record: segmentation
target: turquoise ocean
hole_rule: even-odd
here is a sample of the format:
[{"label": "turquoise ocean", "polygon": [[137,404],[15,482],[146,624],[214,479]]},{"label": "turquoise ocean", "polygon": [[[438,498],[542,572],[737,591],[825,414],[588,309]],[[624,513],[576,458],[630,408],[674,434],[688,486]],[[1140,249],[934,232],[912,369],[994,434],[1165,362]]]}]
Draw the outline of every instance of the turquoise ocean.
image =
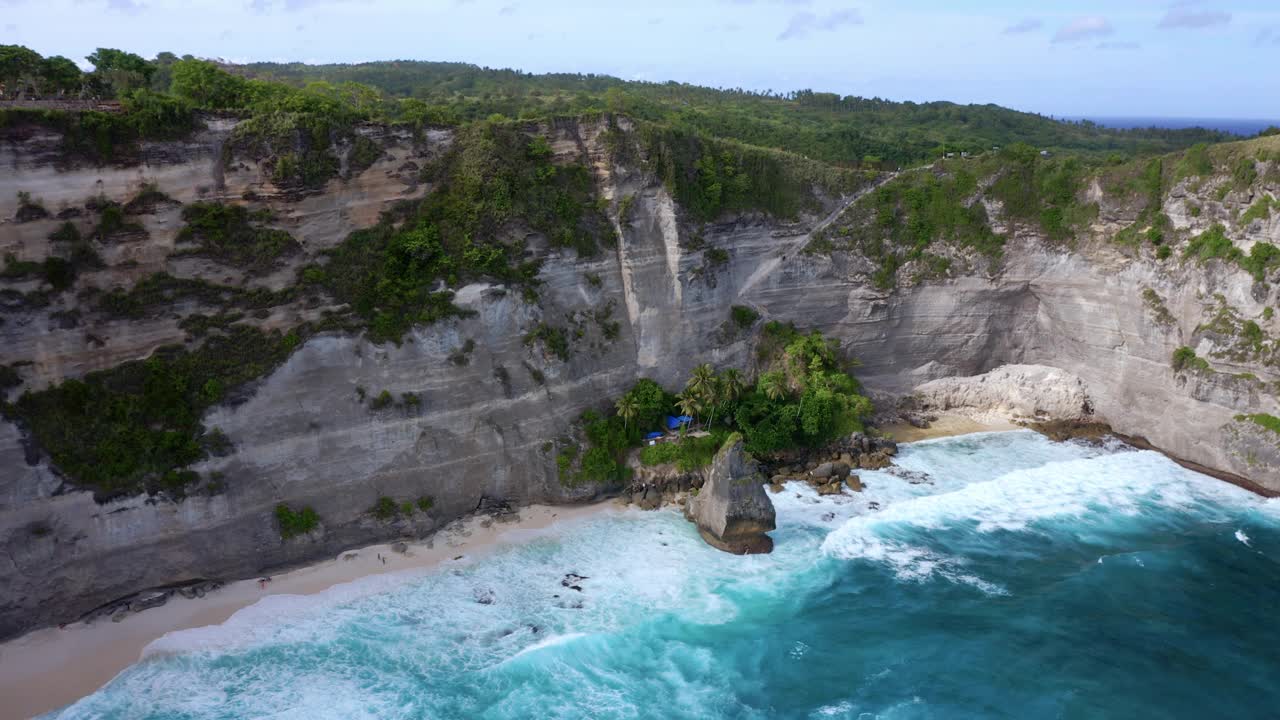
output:
[{"label": "turquoise ocean", "polygon": [[[310,597],[275,596],[239,613],[226,624],[170,634],[99,692],[46,717],[110,719],[543,718],[1280,718],[1280,504],[1182,468],[1155,452],[1049,441],[1029,431],[978,434],[903,445],[896,470],[862,473],[866,492],[823,498],[795,483],[773,497],[779,515],[774,554],[735,557],[709,548],[675,509],[602,513],[468,560],[410,576],[372,578]],[[569,572],[583,577],[576,590],[562,583]]]}]

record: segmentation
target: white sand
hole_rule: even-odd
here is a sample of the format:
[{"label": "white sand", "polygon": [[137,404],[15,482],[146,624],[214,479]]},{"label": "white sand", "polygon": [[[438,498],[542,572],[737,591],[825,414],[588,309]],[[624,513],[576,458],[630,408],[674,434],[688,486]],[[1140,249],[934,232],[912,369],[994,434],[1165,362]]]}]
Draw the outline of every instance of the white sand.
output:
[{"label": "white sand", "polygon": [[604,504],[566,507],[532,506],[520,509],[517,521],[500,523],[481,516],[455,522],[426,540],[410,544],[407,554],[392,553],[389,545],[376,545],[344,553],[337,558],[277,575],[263,589],[256,578],[230,583],[203,598],[186,599],[176,594],[163,606],[134,614],[119,623],[103,617],[91,624],[80,623],[37,631],[0,645],[0,720],[25,718],[60,708],[94,692],[140,658],[146,645],[172,631],[223,623],[235,613],[268,595],[321,593],[334,586],[385,573],[397,573],[412,577],[444,563],[467,562],[499,545],[526,540],[553,525],[586,518],[610,507]]},{"label": "white sand", "polygon": [[882,429],[897,442],[911,442],[933,438],[946,437],[981,432],[1019,429],[1021,426],[1004,417],[988,413],[976,414],[953,411],[936,412],[937,418],[928,428],[918,428],[905,423],[886,426]]}]

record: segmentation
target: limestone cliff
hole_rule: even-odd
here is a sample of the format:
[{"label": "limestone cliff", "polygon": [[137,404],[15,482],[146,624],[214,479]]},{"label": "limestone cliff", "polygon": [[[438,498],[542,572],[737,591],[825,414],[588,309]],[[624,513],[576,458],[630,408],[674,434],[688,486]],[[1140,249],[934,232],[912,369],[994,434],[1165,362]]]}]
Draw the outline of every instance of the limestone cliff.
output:
[{"label": "limestone cliff", "polygon": [[[993,227],[1008,236],[999,265],[954,263],[950,271],[881,290],[866,259],[853,251],[806,252],[818,227],[861,211],[851,198],[822,197],[821,208],[787,223],[756,214],[731,215],[707,224],[691,223],[660,180],[609,152],[602,121],[529,128],[548,136],[557,158],[584,158],[619,234],[616,246],[588,259],[532,234],[525,244],[543,263],[536,302],[491,282],[460,287],[453,302],[471,313],[414,329],[400,344],[376,344],[347,329],[320,330],[291,352],[283,364],[206,412],[203,423],[224,433],[230,448],[194,466],[217,484],[180,499],[135,494],[101,503],[61,475],[27,431],[9,419],[0,425],[0,637],[66,619],[134,590],[203,577],[237,577],[334,554],[347,546],[427,531],[492,499],[569,502],[594,496],[601,487],[561,483],[555,462],[558,443],[582,410],[601,406],[643,376],[674,385],[698,362],[749,367],[752,333],[729,320],[733,304],[832,335],[863,364],[858,374],[872,391],[897,396],[935,378],[975,375],[1009,363],[1047,365],[1079,376],[1100,418],[1174,455],[1280,490],[1280,453],[1273,433],[1237,415],[1280,412],[1273,390],[1276,289],[1232,264],[1158,260],[1151,251],[1119,248],[1110,239],[1135,222],[1136,210],[1097,191],[1098,216],[1072,244],[1002,220],[999,206],[989,203]],[[190,141],[146,144],[140,165],[90,168],[56,158],[56,137],[34,132],[0,141],[0,253],[37,264],[59,250],[49,238],[67,221],[87,235],[102,222],[86,199],[127,205],[155,187],[169,200],[133,206],[130,231],[94,243],[103,266],[83,269],[70,289],[54,294],[37,278],[3,278],[0,366],[11,366],[23,382],[10,396],[149,356],[159,347],[192,342],[189,318],[221,311],[190,296],[143,317],[111,316],[86,299],[161,272],[248,290],[286,288],[300,267],[405,200],[421,197],[433,188],[418,170],[454,141],[448,129],[416,135],[375,127],[359,129],[380,151],[367,170],[352,167],[305,194],[275,186],[268,165],[223,151],[234,122],[216,120]],[[271,226],[290,232],[302,249],[266,274],[252,274],[175,251],[184,205],[204,198],[269,210]],[[1243,189],[1220,177],[1179,181],[1162,200],[1175,231],[1189,237],[1222,222],[1231,243],[1243,250],[1264,239],[1280,244],[1280,214],[1242,220],[1258,198],[1280,196],[1272,158]],[[328,297],[304,294],[249,311],[241,321],[268,330],[321,321],[338,309]],[[281,502],[314,508],[322,522],[311,532],[283,540],[272,511]],[[524,340],[543,321],[571,327],[572,347],[563,357]],[[368,511],[382,496],[401,501],[432,497],[431,510],[380,519]],[[1193,347],[1205,366],[1174,368],[1169,358],[1179,346]],[[373,408],[364,395],[417,398]],[[24,212],[21,192],[45,210]]]}]

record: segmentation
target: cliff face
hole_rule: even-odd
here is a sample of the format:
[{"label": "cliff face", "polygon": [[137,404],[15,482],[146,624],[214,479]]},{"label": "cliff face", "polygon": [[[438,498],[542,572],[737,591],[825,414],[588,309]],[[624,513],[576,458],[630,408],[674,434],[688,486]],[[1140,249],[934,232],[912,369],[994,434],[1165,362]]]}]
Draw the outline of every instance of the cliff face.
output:
[{"label": "cliff face", "polygon": [[[763,316],[823,330],[863,363],[859,375],[873,392],[901,395],[931,378],[977,374],[1012,362],[1059,367],[1082,378],[1099,414],[1121,432],[1145,437],[1168,453],[1280,490],[1278,437],[1237,414],[1280,412],[1270,384],[1278,377],[1268,354],[1243,348],[1234,327],[1251,317],[1265,334],[1280,331],[1265,309],[1275,304],[1275,290],[1231,265],[1157,260],[1149,252],[1119,252],[1107,239],[1133,220],[1131,209],[1104,199],[1091,230],[1069,247],[1013,227],[999,268],[878,290],[868,279],[868,261],[852,253],[805,254],[813,230],[835,219],[851,199],[827,199],[823,210],[792,224],[746,215],[699,228],[699,243],[666,188],[640,169],[615,163],[605,148],[603,123],[545,127],[557,157],[586,159],[620,236],[616,246],[586,260],[532,235],[525,243],[544,262],[537,302],[484,282],[461,287],[453,302],[475,314],[414,329],[399,346],[337,331],[313,335],[278,368],[206,413],[204,424],[225,432],[232,450],[194,467],[221,480],[218,489],[175,501],[138,495],[101,503],[60,476],[32,438],[13,421],[0,422],[0,637],[69,618],[134,590],[203,577],[234,577],[325,556],[358,544],[426,531],[489,500],[569,502],[594,496],[600,487],[560,483],[555,453],[581,411],[602,406],[642,376],[673,386],[697,363],[748,366],[751,334],[730,321],[731,305],[749,305]],[[313,193],[288,192],[273,185],[269,166],[223,154],[232,123],[215,122],[196,139],[144,146],[144,164],[126,168],[67,167],[56,157],[56,138],[30,134],[0,143],[0,252],[37,263],[56,250],[48,238],[66,220],[88,233],[98,218],[83,207],[91,196],[126,204],[150,184],[173,199],[134,214],[144,232],[98,244],[105,267],[81,272],[73,288],[33,302],[40,280],[5,280],[0,365],[17,364],[27,391],[148,356],[157,348],[189,340],[179,320],[211,309],[189,299],[144,318],[116,319],[92,309],[90,288],[127,287],[157,271],[240,287],[285,288],[300,267],[400,201],[431,191],[417,171],[453,142],[447,130],[416,137],[372,127],[359,130],[381,147],[382,157],[361,173],[347,168]],[[251,275],[195,257],[173,257],[182,204],[204,198],[271,210],[271,225],[290,232],[304,250],[267,275]],[[1241,224],[1239,211],[1267,192],[1280,197],[1264,162],[1253,185],[1216,199],[1214,182],[1176,185],[1165,202],[1173,224],[1192,232],[1222,221],[1239,248],[1264,239],[1280,244],[1280,215]],[[258,327],[288,329],[334,308],[321,298],[297,298],[245,318]],[[272,511],[280,502],[316,509],[319,528],[283,541]],[[573,338],[567,360],[524,338],[540,321],[565,326]],[[432,509],[380,521],[368,511],[381,496],[406,501],[428,495]],[[1180,346],[1193,346],[1216,369],[1174,372],[1169,357]],[[50,216],[17,223],[19,191],[39,200]],[[374,410],[366,396],[385,391],[419,398]]]}]

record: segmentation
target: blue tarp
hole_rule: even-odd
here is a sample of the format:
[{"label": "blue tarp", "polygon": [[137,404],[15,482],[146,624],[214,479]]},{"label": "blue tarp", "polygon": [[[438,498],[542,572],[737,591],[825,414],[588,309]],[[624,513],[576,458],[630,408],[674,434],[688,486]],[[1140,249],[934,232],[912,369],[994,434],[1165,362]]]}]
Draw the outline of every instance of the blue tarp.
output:
[{"label": "blue tarp", "polygon": [[686,425],[692,422],[692,417],[683,415],[678,417],[668,416],[666,419],[667,426],[669,430],[673,430],[677,429],[682,425]]},{"label": "blue tarp", "polygon": [[659,438],[665,435],[660,431],[654,431],[645,435],[645,440]]}]

